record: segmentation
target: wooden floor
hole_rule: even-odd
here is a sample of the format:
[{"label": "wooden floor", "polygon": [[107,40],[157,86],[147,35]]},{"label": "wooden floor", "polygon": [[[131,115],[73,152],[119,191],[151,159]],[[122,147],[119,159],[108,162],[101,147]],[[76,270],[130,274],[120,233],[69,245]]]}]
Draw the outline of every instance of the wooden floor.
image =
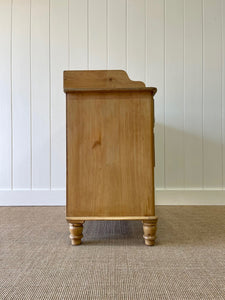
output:
[{"label": "wooden floor", "polygon": [[159,217],[158,230],[158,238],[155,247],[145,247],[142,235],[142,224],[138,221],[91,221],[85,223],[83,245],[75,247],[70,245],[68,225],[65,221],[65,207],[0,207],[0,299],[108,299],[178,299],[225,299],[225,206],[172,206],[159,206],[156,211]]}]

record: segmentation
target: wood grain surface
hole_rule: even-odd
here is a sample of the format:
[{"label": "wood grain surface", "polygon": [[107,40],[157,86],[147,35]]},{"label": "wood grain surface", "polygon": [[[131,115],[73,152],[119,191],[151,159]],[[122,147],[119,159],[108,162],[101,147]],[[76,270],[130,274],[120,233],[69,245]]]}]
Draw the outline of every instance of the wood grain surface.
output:
[{"label": "wood grain surface", "polygon": [[147,89],[151,91],[153,95],[156,93],[157,89],[153,87],[145,87],[144,83],[140,81],[134,81],[130,80],[126,72],[122,70],[93,70],[89,71],[64,71],[64,92],[76,92],[81,91],[85,92],[90,91],[99,91],[103,90],[112,91],[117,90],[124,91],[134,89],[142,91]]},{"label": "wood grain surface", "polygon": [[136,92],[85,92],[67,93],[67,138],[67,217],[110,217],[149,216],[154,215],[154,158],[153,129],[154,121],[152,92],[148,91],[140,93]]}]

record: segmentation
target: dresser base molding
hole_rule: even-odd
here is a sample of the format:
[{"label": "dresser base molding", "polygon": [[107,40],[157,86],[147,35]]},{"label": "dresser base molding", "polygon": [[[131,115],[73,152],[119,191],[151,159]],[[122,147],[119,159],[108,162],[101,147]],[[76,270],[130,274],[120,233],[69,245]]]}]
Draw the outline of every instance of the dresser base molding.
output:
[{"label": "dresser base molding", "polygon": [[81,240],[83,236],[82,231],[83,233],[83,225],[86,220],[91,220],[89,221],[98,220],[141,220],[143,224],[143,229],[144,233],[143,237],[145,241],[145,245],[149,246],[153,246],[155,244],[157,225],[158,216],[140,217],[136,217],[128,216],[126,217],[74,217],[68,217],[66,218],[69,223],[70,237],[72,245],[79,245],[81,244]]},{"label": "dresser base molding", "polygon": [[74,221],[81,221],[79,220],[88,221],[93,221],[102,220],[100,221],[109,220],[152,220],[154,218],[158,218],[154,216],[122,216],[104,217],[87,216],[85,217],[66,217],[67,222]]}]

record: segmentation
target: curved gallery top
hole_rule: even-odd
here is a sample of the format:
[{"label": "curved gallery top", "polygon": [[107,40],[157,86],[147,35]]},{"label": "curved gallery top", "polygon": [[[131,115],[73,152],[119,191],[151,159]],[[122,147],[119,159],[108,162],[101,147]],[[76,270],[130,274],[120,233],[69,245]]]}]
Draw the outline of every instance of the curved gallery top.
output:
[{"label": "curved gallery top", "polygon": [[64,93],[71,92],[106,91],[146,91],[151,92],[153,96],[157,90],[155,87],[146,87],[144,83],[140,81],[134,81],[130,80],[126,72],[122,70],[90,70],[86,71],[64,71]]}]

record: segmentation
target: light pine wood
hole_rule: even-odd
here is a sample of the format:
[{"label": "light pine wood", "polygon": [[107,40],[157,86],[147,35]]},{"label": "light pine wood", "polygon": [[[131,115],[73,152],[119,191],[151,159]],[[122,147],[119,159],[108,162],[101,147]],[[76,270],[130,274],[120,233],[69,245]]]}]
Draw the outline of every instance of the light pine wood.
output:
[{"label": "light pine wood", "polygon": [[[87,221],[94,220],[121,220],[121,216],[114,216],[106,217],[108,216],[94,217],[82,216],[82,221],[83,220]],[[151,216],[123,216],[122,219],[125,220],[151,220]],[[76,221],[81,219],[80,217],[66,217],[66,219],[68,222],[72,221]]]},{"label": "light pine wood", "polygon": [[83,236],[82,231],[83,233],[83,225],[84,221],[77,221],[73,223],[70,221],[69,227],[70,233],[70,237],[72,245],[79,245],[81,244],[81,240]]},{"label": "light pine wood", "polygon": [[65,93],[76,91],[74,92],[83,91],[81,92],[90,91],[102,91],[100,90],[108,91],[123,90],[138,89],[146,91],[146,90],[150,90],[154,96],[155,92],[156,94],[157,89],[152,87],[150,88],[146,88],[144,83],[140,81],[131,81],[128,76],[126,72],[122,70],[97,70],[93,71],[64,71],[64,91]]},{"label": "light pine wood", "polygon": [[149,246],[153,246],[155,244],[157,224],[157,217],[151,217],[151,219],[147,221],[148,220],[143,221],[143,227],[144,235],[143,235],[145,242],[145,244]]},{"label": "light pine wood", "polygon": [[68,200],[69,198],[68,216],[128,216],[151,215],[154,211],[150,199],[154,198],[153,166],[154,164],[153,133],[150,129],[151,127],[151,108],[153,103],[149,98],[149,94],[132,92],[116,93],[78,93],[69,95],[67,102],[67,119],[70,125],[67,129],[68,163]]},{"label": "light pine wood", "polygon": [[155,214],[154,193],[154,136],[153,132],[154,122],[154,110],[153,95],[157,89],[153,88],[145,88],[143,82],[131,82],[124,71],[66,71],[64,85],[67,95],[66,105],[67,121],[67,208],[66,213],[68,222],[76,223],[80,220],[112,220],[135,219],[150,221]]}]

